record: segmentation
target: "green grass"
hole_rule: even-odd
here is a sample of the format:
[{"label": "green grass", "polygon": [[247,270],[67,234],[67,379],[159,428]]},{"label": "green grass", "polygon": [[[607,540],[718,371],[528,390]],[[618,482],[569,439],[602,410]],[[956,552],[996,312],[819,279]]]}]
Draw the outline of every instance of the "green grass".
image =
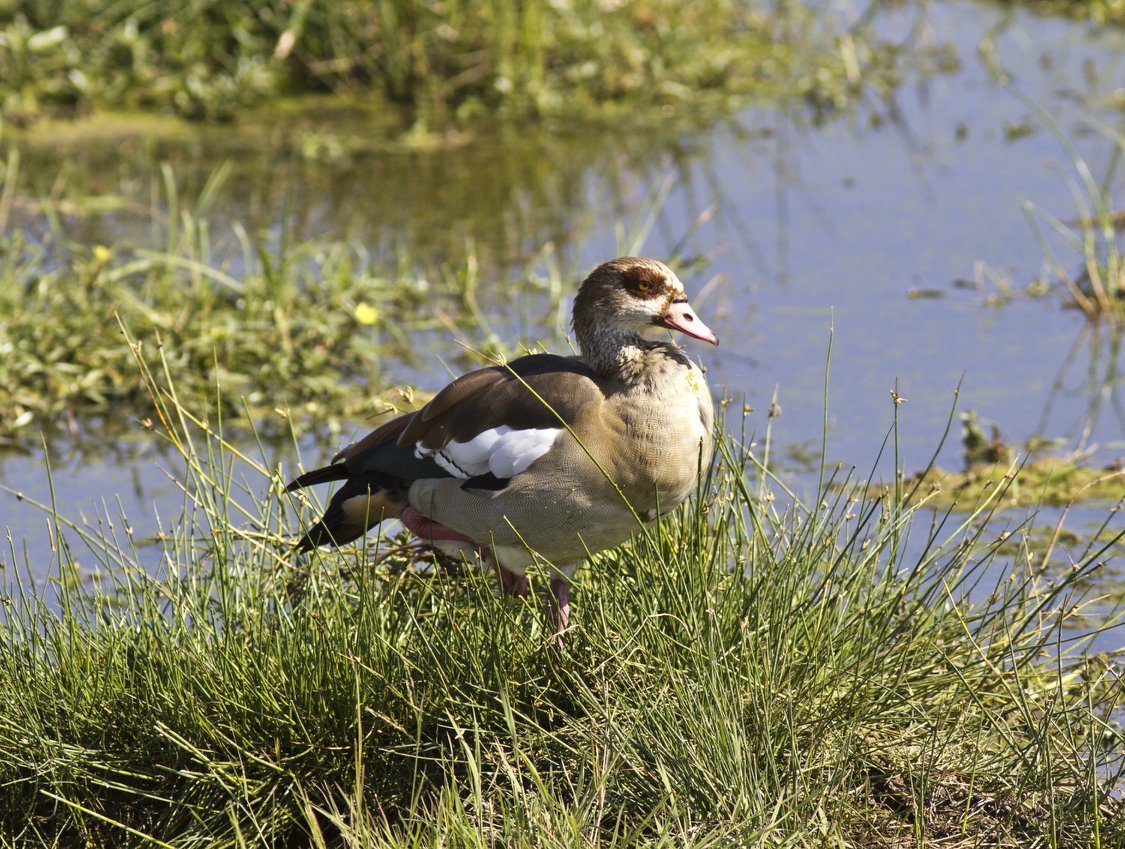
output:
[{"label": "green grass", "polygon": [[1058,446],[1060,442],[1032,439],[1022,446],[1011,445],[1003,437],[998,425],[981,420],[973,410],[960,414],[963,452],[963,470],[957,471],[947,470],[931,463],[927,468],[907,478],[906,484],[926,497],[929,504],[934,507],[970,510],[985,502],[994,502],[998,508],[1048,506],[1071,506],[1082,501],[1100,501],[1109,504],[1125,505],[1125,464],[1118,461],[1102,469],[1081,462],[1082,452],[1078,451],[1062,456],[1044,453],[1045,449]]},{"label": "green grass", "polygon": [[1125,0],[999,0],[1006,6],[1024,6],[1040,14],[1069,17],[1104,24],[1118,25],[1125,24]]},{"label": "green grass", "polygon": [[864,483],[826,469],[820,493],[803,505],[761,464],[769,449],[750,449],[749,418],[726,439],[698,499],[623,548],[600,555],[578,575],[572,628],[561,651],[551,644],[541,603],[498,597],[491,574],[428,568],[429,557],[399,538],[368,540],[366,547],[295,561],[286,545],[300,521],[280,489],[291,469],[266,468],[224,440],[221,416],[202,421],[175,402],[176,351],[140,356],[159,434],[182,457],[183,515],[154,542],[136,539],[126,518],[110,513],[91,525],[71,524],[45,504],[56,544],[50,592],[13,591],[4,597],[0,641],[0,831],[8,845],[621,846],[909,846],[1114,847],[1125,841],[1125,811],[1113,790],[1123,773],[1118,659],[1089,655],[1066,625],[1068,615],[1093,610],[1078,583],[1099,566],[1100,550],[1054,580],[1003,554],[1002,533],[984,508],[965,518],[912,506],[903,491],[872,500]]},{"label": "green grass", "polygon": [[[1125,154],[1125,132],[1098,121],[1090,120],[1090,128],[1109,143],[1109,155],[1105,174],[1099,179],[1071,141],[1047,112],[1037,105],[1028,101],[1062,146],[1073,172],[1068,181],[1075,206],[1076,218],[1067,222],[1029,201],[1024,201],[1024,209],[1043,251],[1048,278],[1064,289],[1068,299],[1090,319],[1109,317],[1119,321],[1125,317],[1125,251],[1122,247],[1122,234],[1125,230],[1125,214],[1114,201],[1114,188],[1119,183],[1118,172]],[[1056,238],[1057,248],[1047,239],[1043,223]]]},{"label": "green grass", "polygon": [[76,114],[98,108],[172,110],[185,117],[225,120],[284,95],[329,91],[359,93],[405,110],[408,122],[421,128],[481,117],[581,114],[617,105],[692,109],[760,91],[784,91],[833,109],[864,92],[894,84],[901,51],[873,36],[868,28],[837,25],[805,3],[701,0],[685,5],[677,0],[575,0],[571,2],[486,0],[382,0],[362,2],[168,0],[98,3],[87,0],[15,1],[0,6],[0,113],[9,123],[24,124],[49,114]]},{"label": "green grass", "polygon": [[[0,444],[24,449],[37,432],[102,417],[110,435],[140,418],[147,394],[137,375],[129,346],[123,345],[122,326],[130,328],[147,352],[167,345],[178,372],[178,389],[185,401],[199,407],[221,387],[224,412],[230,414],[248,406],[261,426],[273,432],[288,432],[288,420],[326,422],[332,429],[344,418],[361,419],[404,402],[383,370],[384,359],[411,360],[410,333],[437,329],[447,332],[473,313],[474,255],[455,267],[434,259],[423,269],[404,246],[393,263],[352,240],[301,239],[249,233],[238,223],[222,234],[213,232],[208,215],[215,196],[230,167],[218,169],[194,199],[181,198],[171,167],[165,165],[154,182],[149,235],[133,244],[123,240],[112,247],[72,240],[66,201],[42,199],[43,210],[29,217],[17,206],[20,157],[13,153],[0,172],[0,374]],[[561,293],[560,281],[538,279],[529,286]],[[121,204],[122,198],[97,197],[92,202]],[[106,428],[89,428],[101,438]]]},{"label": "green grass", "polygon": [[[141,167],[141,179],[96,182],[116,166],[100,159],[92,166],[94,185],[66,170],[47,186],[35,181],[35,163],[14,152],[0,164],[0,411],[0,450],[37,451],[42,432],[50,438],[66,428],[81,442],[100,442],[133,430],[135,422],[148,417],[147,396],[121,332],[125,326],[145,351],[172,350],[181,401],[196,410],[218,398],[225,415],[241,415],[247,407],[265,436],[286,436],[293,424],[338,442],[343,424],[411,405],[412,390],[402,385],[401,370],[434,363],[425,338],[470,337],[490,354],[519,354],[484,317],[491,299],[513,304],[503,318],[556,331],[566,325],[565,294],[582,273],[579,245],[598,219],[585,194],[573,190],[587,178],[583,152],[563,145],[561,152],[527,148],[499,163],[470,153],[460,170],[423,162],[424,179],[398,164],[399,174],[380,181],[387,195],[369,204],[362,189],[334,206],[338,180],[301,179],[299,161],[279,179],[293,181],[284,190],[264,189],[257,204],[269,211],[257,224],[230,220],[247,188],[237,164],[218,165],[199,186],[168,164]],[[690,166],[690,159],[634,201],[622,200],[619,239],[623,253],[638,249],[672,187]],[[619,169],[656,170],[667,149],[649,139],[609,170],[607,193],[617,190]],[[329,235],[310,233],[326,215],[342,222],[352,204],[365,206],[360,225],[335,224]],[[445,359],[450,369],[480,365],[473,353],[455,349]],[[364,186],[362,168],[334,177]],[[425,184],[420,196],[397,202],[413,183]],[[703,263],[691,258],[672,258],[681,271]],[[109,233],[116,241],[104,246],[90,233]],[[487,191],[473,186],[485,173]]]},{"label": "green grass", "polygon": [[947,470],[934,466],[910,478],[911,483],[920,483],[921,491],[932,492],[931,504],[935,506],[974,505],[1000,489],[1005,490],[1001,507],[1046,505],[1067,506],[1079,501],[1096,500],[1111,503],[1125,503],[1125,469],[1118,465],[1100,469],[1063,457],[1047,456],[1030,459],[1012,459],[1002,462],[974,464],[962,471]]},{"label": "green grass", "polygon": [[[1078,134],[1068,137],[1049,112],[1029,97],[1018,95],[1057,140],[1070,168],[1065,178],[1075,206],[1070,218],[1060,217],[1059,212],[1045,209],[1030,199],[1022,200],[1023,211],[1043,254],[1042,273],[1025,287],[1028,295],[1039,296],[1058,291],[1067,306],[1079,310],[1093,323],[1105,318],[1118,333],[1125,315],[1125,252],[1122,235],[1125,231],[1125,217],[1120,198],[1120,170],[1125,159],[1125,131],[1092,117],[1084,120],[1083,136],[1104,138],[1106,158],[1104,172],[1098,176],[1076,145]],[[991,305],[1001,305],[1012,298],[1014,291],[1011,280],[980,262],[976,274],[978,287],[993,289],[987,300]]]}]

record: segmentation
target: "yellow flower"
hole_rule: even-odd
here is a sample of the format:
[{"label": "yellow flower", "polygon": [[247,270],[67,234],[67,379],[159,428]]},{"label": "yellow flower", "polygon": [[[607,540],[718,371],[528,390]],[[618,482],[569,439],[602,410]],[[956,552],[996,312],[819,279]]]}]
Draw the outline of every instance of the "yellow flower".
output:
[{"label": "yellow flower", "polygon": [[110,248],[100,244],[93,247],[93,258],[98,265],[103,265],[112,257],[112,252]]},{"label": "yellow flower", "polygon": [[378,310],[373,306],[365,302],[359,302],[354,309],[354,315],[357,322],[362,325],[372,325],[376,323],[379,317]]}]

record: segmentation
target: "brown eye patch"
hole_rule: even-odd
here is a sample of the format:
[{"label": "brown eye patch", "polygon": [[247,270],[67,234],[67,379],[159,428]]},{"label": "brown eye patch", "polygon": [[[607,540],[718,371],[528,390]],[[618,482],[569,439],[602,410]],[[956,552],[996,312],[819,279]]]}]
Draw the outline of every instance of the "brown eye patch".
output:
[{"label": "brown eye patch", "polygon": [[623,274],[623,282],[626,289],[639,297],[654,298],[662,296],[667,285],[667,281],[664,275],[658,270],[644,267],[636,267],[630,269]]}]

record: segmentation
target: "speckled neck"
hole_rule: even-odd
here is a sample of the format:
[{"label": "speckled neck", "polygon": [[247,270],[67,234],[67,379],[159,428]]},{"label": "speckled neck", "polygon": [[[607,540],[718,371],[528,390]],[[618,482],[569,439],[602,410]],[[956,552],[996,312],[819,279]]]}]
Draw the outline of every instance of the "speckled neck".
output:
[{"label": "speckled neck", "polygon": [[611,326],[581,325],[575,322],[575,334],[582,357],[595,371],[605,376],[619,376],[627,380],[636,379],[642,373],[646,352],[653,344],[634,332]]}]

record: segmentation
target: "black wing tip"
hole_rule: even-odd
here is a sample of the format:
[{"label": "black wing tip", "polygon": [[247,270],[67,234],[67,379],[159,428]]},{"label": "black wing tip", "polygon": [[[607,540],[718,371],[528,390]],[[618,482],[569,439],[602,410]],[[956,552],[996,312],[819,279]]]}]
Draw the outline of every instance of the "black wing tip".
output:
[{"label": "black wing tip", "polygon": [[302,554],[311,551],[318,546],[312,541],[308,534],[307,534],[293,544],[292,549],[293,553]]},{"label": "black wing tip", "polygon": [[366,534],[366,529],[357,529],[344,526],[337,526],[335,530],[322,522],[318,522],[306,531],[304,535],[292,544],[290,551],[296,554],[303,554],[326,545],[339,548],[353,542]]},{"label": "black wing tip", "polygon": [[300,554],[308,552],[327,544],[338,547],[346,542],[346,539],[337,540],[326,525],[322,522],[318,522],[306,531],[304,535],[293,544],[292,552]]},{"label": "black wing tip", "polygon": [[286,485],[285,492],[293,492],[311,486],[328,482],[347,479],[351,474],[344,464],[333,464],[303,473]]}]

